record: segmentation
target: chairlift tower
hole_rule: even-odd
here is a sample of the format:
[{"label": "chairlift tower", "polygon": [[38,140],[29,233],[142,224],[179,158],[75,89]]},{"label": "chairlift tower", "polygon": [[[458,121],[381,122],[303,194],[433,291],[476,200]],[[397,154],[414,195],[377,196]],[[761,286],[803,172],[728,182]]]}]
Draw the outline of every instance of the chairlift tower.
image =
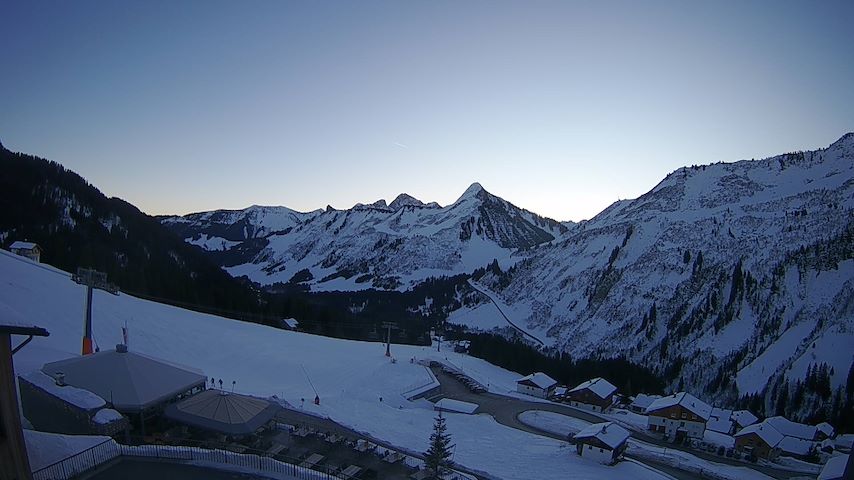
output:
[{"label": "chairlift tower", "polygon": [[88,355],[93,353],[92,338],[92,309],[93,289],[103,290],[117,296],[119,291],[117,286],[108,282],[106,273],[101,272],[91,269],[79,267],[76,274],[72,275],[72,280],[87,287],[84,310],[84,327],[82,343],[82,355]]},{"label": "chairlift tower", "polygon": [[386,351],[385,356],[389,357],[391,356],[390,351],[390,347],[391,329],[398,329],[397,323],[393,322],[383,322],[382,327],[387,329],[387,334]]}]

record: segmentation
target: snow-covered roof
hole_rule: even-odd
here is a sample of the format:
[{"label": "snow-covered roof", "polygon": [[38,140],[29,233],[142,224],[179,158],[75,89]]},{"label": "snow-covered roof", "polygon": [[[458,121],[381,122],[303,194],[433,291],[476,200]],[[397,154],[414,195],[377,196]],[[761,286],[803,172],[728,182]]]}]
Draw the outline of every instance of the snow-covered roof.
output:
[{"label": "snow-covered roof", "polygon": [[459,413],[472,414],[479,406],[479,405],[472,403],[455,400],[447,398],[443,398],[436,402],[435,407],[437,409]]},{"label": "snow-covered roof", "polygon": [[816,428],[826,436],[829,437],[833,436],[835,430],[833,426],[826,422],[823,422],[816,425]]},{"label": "snow-covered roof", "polygon": [[204,391],[185,399],[180,402],[171,404],[165,409],[165,416],[178,422],[205,429],[233,435],[245,435],[252,434],[269,421],[280,411],[281,407],[274,403],[263,399],[213,389]]},{"label": "snow-covered roof", "polygon": [[58,386],[54,379],[40,371],[36,370],[21,376],[22,378],[52,395],[61,399],[68,403],[84,410],[94,410],[105,406],[106,402],[103,398],[88,390],[68,385],[62,386]]},{"label": "snow-covered roof", "polygon": [[282,320],[289,328],[293,329],[297,328],[297,327],[299,323],[296,319],[292,318],[286,318]]},{"label": "snow-covered roof", "polygon": [[600,377],[598,377],[584,382],[569,390],[569,393],[588,389],[599,397],[603,399],[614,393],[617,389],[614,385]]},{"label": "snow-covered roof", "polygon": [[118,411],[109,408],[105,408],[98,411],[93,417],[93,422],[100,424],[108,424],[112,422],[120,420],[124,418]]},{"label": "snow-covered roof", "polygon": [[15,249],[21,249],[30,250],[38,246],[36,245],[38,244],[31,242],[20,241],[16,241],[10,246],[10,250]]},{"label": "snow-covered roof", "polygon": [[706,425],[707,429],[728,435],[732,427],[732,422],[731,417],[733,412],[730,410],[713,407]]},{"label": "snow-covered roof", "polygon": [[123,352],[112,350],[45,364],[41,370],[48,375],[55,377],[58,372],[65,373],[65,383],[91,391],[110,401],[117,410],[135,412],[154,405],[200,385],[205,386],[207,379],[206,375],[131,351]]},{"label": "snow-covered roof", "polygon": [[765,422],[770,424],[781,433],[786,436],[790,436],[807,440],[813,440],[817,431],[817,427],[803,424],[791,421],[781,416],[766,418]]},{"label": "snow-covered roof", "polygon": [[745,427],[733,436],[737,438],[753,433],[760,437],[769,447],[773,448],[777,446],[784,438],[782,434],[772,426],[764,422],[763,423],[755,424]]},{"label": "snow-covered roof", "polygon": [[544,373],[540,372],[535,372],[535,373],[528,375],[517,380],[517,383],[529,382],[535,385],[540,388],[544,389],[548,389],[557,384],[557,382],[553,379]]},{"label": "snow-covered roof", "polygon": [[784,436],[783,438],[777,446],[783,453],[799,455],[808,455],[813,448],[814,444],[813,442],[790,436]]},{"label": "snow-covered roof", "polygon": [[649,395],[641,393],[637,395],[631,403],[631,406],[645,410],[651,403],[662,396],[658,395]]},{"label": "snow-covered roof", "polygon": [[823,467],[817,479],[818,480],[842,480],[849,457],[849,455],[839,455],[830,458]]},{"label": "snow-covered roof", "polygon": [[600,423],[593,424],[576,433],[574,437],[576,440],[588,438],[596,438],[613,449],[617,448],[630,437],[629,431],[613,422]]},{"label": "snow-covered roof", "polygon": [[854,444],[854,434],[843,434],[836,437],[835,442],[834,442],[837,449],[842,448],[847,449],[851,449]]},{"label": "snow-covered roof", "polygon": [[652,402],[646,411],[648,413],[677,405],[679,405],[692,412],[703,419],[708,420],[711,414],[712,407],[687,392],[681,392],[675,394],[660,398]]},{"label": "snow-covered roof", "polygon": [[734,420],[739,427],[745,427],[753,424],[757,422],[758,418],[753,414],[749,411],[745,410],[738,410],[734,411],[731,418]]}]

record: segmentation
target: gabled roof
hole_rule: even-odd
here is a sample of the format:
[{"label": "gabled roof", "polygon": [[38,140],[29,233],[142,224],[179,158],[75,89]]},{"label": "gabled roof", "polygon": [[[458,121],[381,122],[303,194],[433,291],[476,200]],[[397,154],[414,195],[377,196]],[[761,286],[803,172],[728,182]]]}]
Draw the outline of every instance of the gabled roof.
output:
[{"label": "gabled roof", "polygon": [[292,329],[296,329],[298,327],[299,323],[296,319],[292,318],[286,318],[281,321],[285,324],[290,328]]},{"label": "gabled roof", "polygon": [[713,407],[706,425],[707,429],[721,433],[729,434],[732,427],[732,422],[731,417],[733,413],[731,410]]},{"label": "gabled roof", "polygon": [[833,436],[835,430],[833,426],[826,422],[823,422],[816,425],[816,428],[826,436],[829,437]]},{"label": "gabled roof", "polygon": [[764,422],[763,423],[755,424],[745,427],[734,435],[736,438],[744,436],[752,433],[755,434],[763,440],[769,447],[774,448],[783,440],[784,436],[772,426]]},{"label": "gabled roof", "polygon": [[269,421],[281,410],[280,406],[263,399],[211,389],[199,393],[177,403],[171,404],[165,409],[165,416],[178,422],[205,429],[233,435],[245,435],[252,434]]},{"label": "gabled roof", "polygon": [[36,243],[30,242],[20,241],[16,241],[8,248],[13,249],[21,249],[30,250],[38,246]]},{"label": "gabled roof", "polygon": [[517,383],[529,383],[540,388],[544,389],[548,389],[557,384],[557,382],[553,379],[547,375],[541,372],[535,372],[535,373],[528,375],[517,380]]},{"label": "gabled roof", "polygon": [[629,438],[630,434],[628,430],[612,422],[606,422],[591,425],[585,428],[574,435],[574,439],[579,440],[587,438],[595,438],[613,449],[617,448]]},{"label": "gabled roof", "polygon": [[781,416],[766,418],[765,422],[771,425],[781,433],[786,436],[794,437],[809,440],[813,440],[817,431],[817,427],[803,424],[791,421]]},{"label": "gabled roof", "polygon": [[745,410],[740,410],[733,412],[731,419],[732,418],[739,427],[745,427],[754,424],[758,421],[757,417],[749,411]]},{"label": "gabled roof", "polygon": [[163,361],[134,352],[122,352],[111,350],[46,364],[41,368],[44,373],[55,378],[58,372],[64,373],[66,384],[91,391],[111,403],[118,411],[137,412],[157,404],[195,387],[205,385],[207,378],[204,374],[192,370],[188,367],[179,367]]},{"label": "gabled roof", "polygon": [[687,392],[681,392],[676,394],[657,399],[647,408],[646,412],[649,413],[666,408],[679,405],[695,414],[704,420],[708,420],[711,414],[712,407]]},{"label": "gabled roof", "polygon": [[841,480],[843,477],[849,457],[849,455],[839,455],[830,458],[822,469],[817,480]]},{"label": "gabled roof", "polygon": [[658,395],[649,395],[640,393],[636,396],[630,405],[645,410],[651,403],[662,396]]},{"label": "gabled roof", "polygon": [[586,389],[589,390],[600,398],[604,399],[615,392],[618,389],[612,384],[606,380],[600,377],[598,377],[593,379],[586,381],[571,389],[568,393],[579,391]]}]

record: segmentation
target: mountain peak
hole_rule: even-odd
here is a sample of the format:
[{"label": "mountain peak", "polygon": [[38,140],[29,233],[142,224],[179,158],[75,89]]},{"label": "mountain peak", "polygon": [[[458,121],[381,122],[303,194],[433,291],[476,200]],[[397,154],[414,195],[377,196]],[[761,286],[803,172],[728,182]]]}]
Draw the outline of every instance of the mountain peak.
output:
[{"label": "mountain peak", "polygon": [[469,186],[457,201],[458,202],[465,199],[478,197],[482,192],[486,192],[479,182],[474,182]]},{"label": "mountain peak", "polygon": [[392,201],[389,207],[395,210],[397,210],[405,206],[422,206],[425,204],[417,199],[405,193],[401,193]]},{"label": "mountain peak", "polygon": [[842,136],[836,141],[830,145],[831,148],[843,146],[854,146],[854,132],[848,132]]}]

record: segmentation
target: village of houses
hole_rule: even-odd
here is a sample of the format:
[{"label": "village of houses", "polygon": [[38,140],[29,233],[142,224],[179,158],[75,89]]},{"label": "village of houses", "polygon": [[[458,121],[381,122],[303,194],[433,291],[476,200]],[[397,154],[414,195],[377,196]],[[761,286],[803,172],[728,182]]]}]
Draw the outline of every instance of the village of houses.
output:
[{"label": "village of houses", "polygon": [[810,425],[794,422],[779,415],[761,420],[748,410],[731,410],[712,406],[688,392],[680,392],[666,396],[641,394],[631,397],[624,397],[613,384],[602,378],[593,378],[573,387],[559,386],[557,381],[538,371],[517,380],[517,392],[566,404],[573,407],[601,414],[614,420],[591,425],[568,439],[575,444],[579,455],[588,456],[600,462],[610,464],[619,460],[633,431],[645,430],[647,435],[697,450],[705,450],[718,456],[755,463],[761,461],[769,463],[792,464],[791,460],[824,464],[820,480],[841,478],[848,455],[832,457],[833,452],[850,453],[854,439],[854,434],[837,435],[833,426],[826,422]]}]

